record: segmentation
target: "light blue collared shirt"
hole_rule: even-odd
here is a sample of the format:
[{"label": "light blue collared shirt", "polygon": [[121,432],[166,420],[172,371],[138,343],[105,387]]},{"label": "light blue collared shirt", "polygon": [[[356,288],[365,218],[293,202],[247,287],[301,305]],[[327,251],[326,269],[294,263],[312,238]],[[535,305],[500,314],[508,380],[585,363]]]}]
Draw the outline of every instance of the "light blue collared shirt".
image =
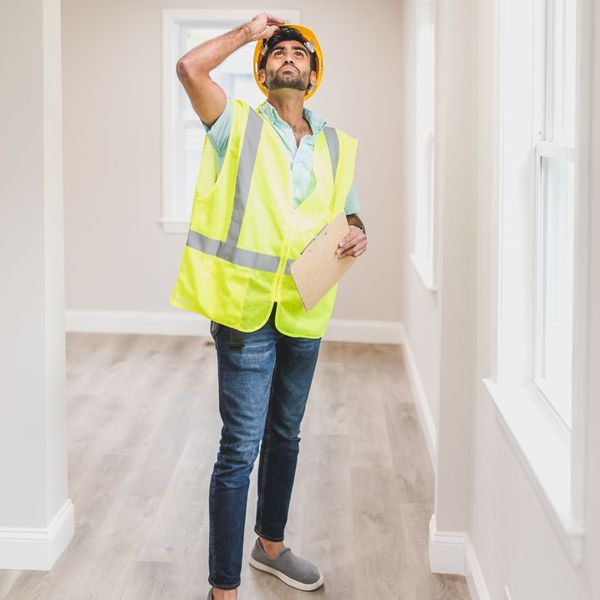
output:
[{"label": "light blue collared shirt", "polygon": [[[302,136],[299,146],[297,145],[293,131],[290,125],[280,118],[275,108],[266,100],[255,109],[268,119],[280,136],[289,153],[293,185],[293,202],[295,208],[313,191],[316,184],[316,180],[312,167],[312,161],[315,139],[327,122],[304,106],[303,110],[304,116],[310,125],[313,134]],[[225,110],[210,128],[201,121],[217,154],[218,168],[221,168],[226,151],[232,124],[232,99],[228,97]],[[357,213],[361,208],[355,186],[353,181],[346,199],[345,206],[345,214]]]}]

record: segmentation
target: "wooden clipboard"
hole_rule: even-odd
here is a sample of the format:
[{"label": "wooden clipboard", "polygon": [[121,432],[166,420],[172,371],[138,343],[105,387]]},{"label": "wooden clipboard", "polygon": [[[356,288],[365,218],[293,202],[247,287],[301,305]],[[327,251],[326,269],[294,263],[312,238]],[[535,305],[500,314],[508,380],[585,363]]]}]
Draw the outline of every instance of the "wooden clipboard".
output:
[{"label": "wooden clipboard", "polygon": [[336,254],[339,243],[350,231],[344,211],[340,211],[331,222],[326,225],[303,250],[299,258],[292,263],[290,269],[294,281],[306,311],[310,311],[356,261],[357,257],[349,256],[339,259]]}]

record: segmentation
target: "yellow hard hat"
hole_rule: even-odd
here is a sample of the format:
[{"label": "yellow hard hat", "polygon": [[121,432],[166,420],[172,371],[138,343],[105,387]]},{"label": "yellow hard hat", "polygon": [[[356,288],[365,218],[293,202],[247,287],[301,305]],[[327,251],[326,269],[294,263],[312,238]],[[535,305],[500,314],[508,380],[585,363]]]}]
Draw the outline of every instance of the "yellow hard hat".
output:
[{"label": "yellow hard hat", "polygon": [[[289,28],[294,29],[300,33],[306,40],[304,44],[310,54],[315,56],[316,60],[316,66],[317,80],[314,86],[311,85],[305,93],[305,100],[311,97],[319,86],[321,82],[323,73],[323,55],[318,41],[313,31],[306,27],[295,24],[284,24],[279,26],[283,28]],[[255,49],[253,60],[254,75],[257,84],[266,97],[268,95],[268,90],[258,79],[259,65],[264,54],[268,49],[269,39],[258,39]]]}]

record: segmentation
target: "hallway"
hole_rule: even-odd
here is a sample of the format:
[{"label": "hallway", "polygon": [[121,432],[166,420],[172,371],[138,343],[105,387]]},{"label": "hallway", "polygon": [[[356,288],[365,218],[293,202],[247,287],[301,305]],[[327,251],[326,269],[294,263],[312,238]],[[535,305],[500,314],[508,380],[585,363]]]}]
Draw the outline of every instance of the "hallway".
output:
[{"label": "hallway", "polygon": [[[326,583],[313,596],[339,600],[600,600],[600,277],[600,7],[592,0],[308,0],[262,8],[249,0],[79,0],[9,0],[0,4],[0,117],[0,274],[0,600],[206,600],[209,484],[221,431],[212,321],[250,331],[276,300],[279,332],[323,340],[304,421],[285,543],[320,566]],[[292,265],[343,208],[342,229],[361,249],[326,301],[311,314],[300,299]],[[258,465],[254,465],[244,531],[238,502],[226,541],[245,539],[240,600],[298,600],[308,596],[250,566]],[[287,60],[304,61],[297,74],[257,76],[281,43]],[[287,502],[292,472],[274,468],[275,499]],[[217,561],[221,585],[237,585],[239,561]],[[290,384],[296,404],[283,416],[296,428],[307,388]],[[261,422],[248,418],[244,399],[238,429],[257,438]],[[297,384],[308,372],[295,356],[285,368]],[[225,466],[220,489],[234,488],[237,470]],[[263,36],[281,25],[272,47],[261,56]],[[262,369],[264,389],[232,381],[238,389],[265,390],[271,373]],[[202,118],[203,93],[219,102]],[[334,281],[315,268],[314,283]],[[273,12],[278,25],[267,25],[266,9]],[[294,450],[296,440],[275,447]]]},{"label": "hallway", "polygon": [[[4,600],[118,600],[204,600],[207,585],[208,483],[218,447],[219,425],[215,346],[208,338],[70,333],[67,339],[70,492],[76,507],[76,535],[51,572],[0,571],[0,597]],[[317,563],[325,576],[325,585],[311,594],[311,598],[346,600],[381,598],[397,600],[469,600],[464,576],[430,574],[427,550],[427,529],[433,506],[433,481],[431,467],[398,346],[323,342],[301,434],[301,449],[285,543]],[[301,600],[307,593],[293,590],[276,578],[257,571],[244,562],[240,600]],[[252,530],[256,499],[256,465],[252,473],[246,521],[245,557],[256,537]]]}]

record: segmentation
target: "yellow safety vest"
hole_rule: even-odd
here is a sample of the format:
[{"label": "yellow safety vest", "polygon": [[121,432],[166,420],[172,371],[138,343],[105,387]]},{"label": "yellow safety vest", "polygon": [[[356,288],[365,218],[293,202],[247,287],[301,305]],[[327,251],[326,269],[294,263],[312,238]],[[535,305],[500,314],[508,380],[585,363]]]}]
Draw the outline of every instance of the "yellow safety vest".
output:
[{"label": "yellow safety vest", "polygon": [[290,266],[316,234],[342,210],[353,180],[357,140],[334,128],[326,127],[315,139],[313,162],[316,185],[311,194],[294,209],[292,180],[288,151],[271,123],[244,101],[237,99],[233,101],[233,121],[224,161],[219,172],[216,152],[206,137],[194,197],[189,230],[176,283],[170,299],[173,306],[196,312],[216,322],[244,332],[256,331],[266,323],[276,302],[275,326],[280,332],[293,337],[319,338],[324,334],[332,312],[337,289],[336,283],[311,311],[305,310],[290,272]]}]

